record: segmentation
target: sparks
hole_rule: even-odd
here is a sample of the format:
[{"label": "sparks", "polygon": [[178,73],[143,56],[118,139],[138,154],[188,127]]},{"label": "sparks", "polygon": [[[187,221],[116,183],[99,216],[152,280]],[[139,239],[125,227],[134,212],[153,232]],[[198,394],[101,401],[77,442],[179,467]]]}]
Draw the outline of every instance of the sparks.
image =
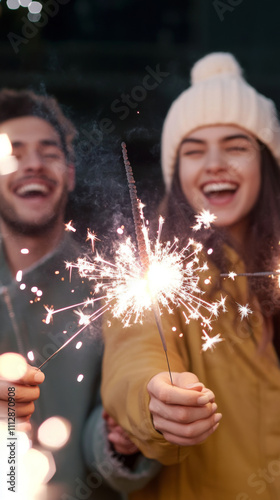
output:
[{"label": "sparks", "polygon": [[213,214],[212,214],[207,210],[203,209],[199,214],[195,216],[197,223],[193,228],[194,231],[200,230],[202,226],[207,229],[208,227],[209,229],[211,224],[216,218],[217,217]]},{"label": "sparks", "polygon": [[[79,324],[84,325],[39,367],[40,368],[69,343],[87,326],[90,321],[94,321],[105,312],[110,310],[113,316],[121,320],[124,326],[128,326],[132,323],[142,322],[145,311],[153,311],[167,361],[171,381],[173,385],[167,352],[167,348],[160,317],[163,309],[172,314],[175,307],[184,307],[183,315],[187,324],[192,320],[200,320],[202,327],[211,330],[211,319],[217,317],[220,308],[224,309],[224,300],[217,301],[212,304],[202,299],[203,292],[199,286],[199,274],[209,269],[206,263],[201,265],[198,255],[203,249],[202,244],[190,239],[187,245],[181,249],[177,238],[164,244],[160,240],[164,219],[160,217],[157,237],[154,243],[150,241],[148,231],[149,224],[144,217],[143,210],[144,206],[138,198],[131,166],[127,157],[126,145],[122,143],[123,155],[130,195],[137,244],[137,248],[129,238],[117,248],[114,261],[110,262],[104,259],[97,252],[94,258],[90,261],[85,258],[79,258],[76,263],[66,263],[66,267],[72,272],[72,268],[77,268],[81,277],[87,278],[95,283],[94,293],[102,295],[92,301],[103,300],[104,305],[92,314],[87,316],[80,310],[75,312],[80,318]],[[201,214],[196,217],[198,222],[194,229],[199,229],[202,225],[209,227],[215,216],[204,210]],[[47,311],[45,322],[49,323],[56,312],[52,307],[45,306]],[[97,239],[95,234],[88,231],[88,238],[91,242],[94,251],[94,243]],[[65,227],[69,230],[73,230],[70,221]]]},{"label": "sparks", "polygon": [[90,231],[88,228],[87,233],[87,237],[86,241],[91,241],[92,250],[94,253],[94,249],[95,241],[100,241],[97,237],[95,233]]},{"label": "sparks", "polygon": [[[225,296],[211,304],[203,299],[203,292],[199,286],[200,274],[208,269],[206,264],[199,261],[199,254],[203,249],[202,245],[191,239],[183,249],[179,249],[179,241],[175,237],[173,242],[162,243],[160,239],[163,222],[163,217],[159,219],[158,235],[154,243],[148,238],[148,228],[142,212],[142,206],[138,205],[141,213],[143,235],[148,259],[148,264],[144,273],[139,258],[138,250],[129,237],[118,245],[113,262],[107,261],[96,252],[92,259],[78,258],[76,262],[65,264],[70,271],[76,268],[82,278],[86,278],[93,282],[95,297],[80,303],[56,310],[52,307],[45,306],[47,313],[44,323],[49,324],[55,314],[72,308],[92,306],[98,301],[104,301],[102,306],[89,315],[80,310],[74,311],[79,317],[80,329],[71,337],[52,355],[38,368],[40,368],[81,333],[89,323],[94,321],[107,311],[111,312],[112,316],[121,320],[124,326],[128,327],[132,323],[142,323],[145,311],[153,311],[156,318],[158,329],[161,330],[160,315],[164,309],[171,315],[176,307],[181,307],[187,325],[192,320],[200,320],[202,327],[208,331],[212,330],[211,321],[218,316],[220,310],[225,311]],[[208,340],[208,347],[217,342],[219,337],[214,337],[215,341]],[[163,337],[164,350],[166,354],[166,345]]]},{"label": "sparks", "polygon": [[69,222],[65,224],[65,230],[68,231],[76,232],[76,230],[72,225],[72,220],[70,221]]},{"label": "sparks", "polygon": [[203,330],[203,336],[200,338],[205,341],[204,342],[202,345],[202,351],[207,351],[208,349],[212,350],[215,348],[216,344],[224,340],[221,336],[220,334],[215,335],[217,336],[211,337],[207,334],[205,330]]},{"label": "sparks", "polygon": [[81,310],[76,310],[78,311],[74,311],[75,314],[79,316],[79,320],[78,324],[81,325],[88,325],[90,322],[90,315],[88,315],[84,314]]},{"label": "sparks", "polygon": [[50,324],[51,320],[52,322],[53,313],[55,312],[53,306],[52,306],[49,308],[48,306],[44,306],[47,311],[47,315],[46,318],[42,321],[46,323],[46,324]]},{"label": "sparks", "polygon": [[95,293],[102,292],[106,302],[109,306],[113,316],[122,320],[124,326],[128,326],[132,323],[142,322],[144,311],[152,309],[155,301],[160,305],[160,314],[163,309],[167,309],[169,313],[173,313],[174,308],[180,306],[184,308],[186,320],[195,319],[200,319],[204,325],[210,325],[209,321],[213,317],[217,317],[219,308],[224,308],[224,299],[211,304],[202,299],[203,293],[199,286],[199,274],[207,268],[204,264],[200,265],[198,255],[203,246],[191,239],[183,249],[179,250],[178,245],[178,240],[164,244],[159,241],[163,221],[160,217],[158,235],[154,245],[149,241],[146,223],[142,228],[148,252],[149,266],[144,274],[138,259],[137,249],[129,238],[120,244],[116,251],[114,262],[108,262],[97,254],[92,262],[85,259],[78,259],[76,263],[72,263],[72,267],[77,267],[81,276],[96,282]]},{"label": "sparks", "polygon": [[252,310],[250,309],[248,304],[245,305],[245,306],[238,303],[236,303],[238,307],[238,311],[240,315],[241,320],[248,317],[249,314],[252,314]]}]

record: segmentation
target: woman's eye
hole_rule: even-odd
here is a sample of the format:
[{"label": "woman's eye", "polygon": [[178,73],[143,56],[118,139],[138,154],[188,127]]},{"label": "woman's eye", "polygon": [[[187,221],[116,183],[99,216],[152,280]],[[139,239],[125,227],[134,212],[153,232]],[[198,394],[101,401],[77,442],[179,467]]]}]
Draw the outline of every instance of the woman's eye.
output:
[{"label": "woman's eye", "polygon": [[227,150],[225,151],[232,152],[230,151],[236,152],[234,151],[239,152],[246,152],[248,149],[246,147],[236,146],[235,147],[227,148]]}]

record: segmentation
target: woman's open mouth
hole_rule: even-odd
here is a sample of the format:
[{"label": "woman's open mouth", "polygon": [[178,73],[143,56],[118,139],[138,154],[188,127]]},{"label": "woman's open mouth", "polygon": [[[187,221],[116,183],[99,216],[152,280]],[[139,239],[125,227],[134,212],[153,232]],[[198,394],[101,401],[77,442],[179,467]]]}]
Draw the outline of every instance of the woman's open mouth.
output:
[{"label": "woman's open mouth", "polygon": [[236,182],[226,181],[221,181],[217,182],[210,182],[202,186],[202,191],[204,195],[209,201],[210,203],[217,204],[221,204],[229,202],[238,190],[239,186]]}]

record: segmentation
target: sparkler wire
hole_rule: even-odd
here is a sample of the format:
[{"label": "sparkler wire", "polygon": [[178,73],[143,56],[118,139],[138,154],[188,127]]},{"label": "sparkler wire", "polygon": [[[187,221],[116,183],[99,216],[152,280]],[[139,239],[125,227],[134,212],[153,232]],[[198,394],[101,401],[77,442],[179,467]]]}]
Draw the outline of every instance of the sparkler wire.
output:
[{"label": "sparkler wire", "polygon": [[137,240],[139,255],[141,264],[143,269],[143,273],[147,272],[149,267],[149,258],[148,254],[145,240],[143,232],[143,224],[140,212],[139,211],[139,200],[137,196],[137,191],[133,174],[132,168],[128,159],[126,145],[123,141],[121,144],[123,156],[130,196],[132,210],[134,223],[135,232]]},{"label": "sparkler wire", "polygon": [[108,310],[107,304],[103,305],[99,310],[94,312],[89,318],[88,322],[87,322],[60,347],[39,366],[38,369],[40,369],[56,355],[78,336],[88,325],[90,321],[93,321],[97,319],[107,310]]},{"label": "sparkler wire", "polygon": [[[138,246],[139,256],[143,274],[147,272],[149,268],[149,257],[143,230],[143,223],[139,209],[139,200],[137,196],[137,191],[131,165],[129,161],[125,142],[121,143],[124,164],[126,173],[130,196],[132,210],[136,237]],[[163,330],[158,303],[154,297],[152,307],[156,323],[166,358],[171,383],[173,386],[173,383],[167,350],[167,347]]]},{"label": "sparkler wire", "polygon": [[[280,271],[266,271],[261,272],[256,272],[248,273],[250,272],[238,273],[234,273],[234,277],[237,276],[245,276],[249,277],[258,276],[276,276],[280,274]],[[230,273],[221,273],[220,276],[223,277],[230,277]]]}]

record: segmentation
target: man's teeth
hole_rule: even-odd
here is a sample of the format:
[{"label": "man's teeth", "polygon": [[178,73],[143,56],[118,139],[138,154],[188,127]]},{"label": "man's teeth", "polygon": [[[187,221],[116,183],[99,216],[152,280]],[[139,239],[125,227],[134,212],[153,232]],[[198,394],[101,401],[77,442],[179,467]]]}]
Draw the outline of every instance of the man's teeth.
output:
[{"label": "man's teeth", "polygon": [[48,189],[47,186],[37,183],[32,183],[30,184],[26,184],[18,188],[16,193],[20,196],[23,196],[32,192],[40,193],[42,194],[46,194],[48,193]]},{"label": "man's teeth", "polygon": [[230,191],[236,191],[237,187],[238,187],[237,184],[228,182],[221,182],[217,183],[214,183],[208,184],[203,187],[203,190],[204,194],[208,194],[213,192]]}]

